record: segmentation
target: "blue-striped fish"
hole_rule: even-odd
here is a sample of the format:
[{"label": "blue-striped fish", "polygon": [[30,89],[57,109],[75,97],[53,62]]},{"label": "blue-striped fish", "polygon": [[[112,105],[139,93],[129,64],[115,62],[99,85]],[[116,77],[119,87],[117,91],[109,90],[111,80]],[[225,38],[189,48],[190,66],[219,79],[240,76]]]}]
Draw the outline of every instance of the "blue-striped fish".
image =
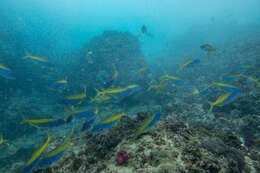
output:
[{"label": "blue-striped fish", "polygon": [[47,59],[41,57],[33,56],[28,52],[26,50],[25,53],[26,55],[22,58],[30,59],[36,62],[41,65],[48,67],[53,67],[53,63],[52,65]]},{"label": "blue-striped fish", "polygon": [[10,71],[12,70],[2,64],[0,64],[0,75],[8,79],[15,79],[15,77],[12,71]]},{"label": "blue-striped fish", "polygon": [[182,63],[181,69],[180,67],[179,71],[186,67],[193,67],[201,62],[200,61],[199,59],[190,59],[186,61],[185,61],[183,65]]},{"label": "blue-striped fish", "polygon": [[144,124],[142,124],[144,125],[140,127],[135,135],[135,137],[137,137],[146,130],[150,128],[158,122],[163,114],[161,113],[163,112],[158,112],[158,113],[152,116],[146,120]]},{"label": "blue-striped fish", "polygon": [[42,156],[42,154],[47,146],[51,139],[50,135],[48,135],[48,137],[46,141],[40,148],[35,151],[35,152],[31,157],[28,162],[26,162],[22,171],[22,173],[30,173],[33,169],[39,162],[39,161]]},{"label": "blue-striped fish", "polygon": [[210,53],[215,51],[216,53],[217,49],[218,48],[215,48],[212,46],[208,44],[204,44],[200,46],[201,49],[207,52],[208,57],[212,56],[210,55],[212,54]]},{"label": "blue-striped fish", "polygon": [[220,88],[225,90],[229,92],[239,91],[240,89],[232,85],[223,83],[216,82],[212,83]]},{"label": "blue-striped fish", "polygon": [[222,106],[224,105],[232,102],[239,97],[239,96],[242,92],[243,91],[239,90],[234,92],[229,92],[223,95],[222,95],[219,97],[218,98],[215,102],[211,103],[210,102],[211,106],[209,110],[209,113],[212,112],[213,108],[218,105]]},{"label": "blue-striped fish", "polygon": [[60,89],[64,89],[67,85],[68,81],[66,80],[61,80],[57,81],[51,85],[51,88],[55,90]]},{"label": "blue-striped fish", "polygon": [[109,128],[115,124],[121,117],[125,115],[125,113],[121,113],[116,115],[115,115],[108,118],[104,120],[98,124],[93,127],[92,130],[94,132],[98,132],[103,131]]},{"label": "blue-striped fish", "polygon": [[86,98],[86,87],[84,87],[84,92],[82,93],[77,94],[65,97],[60,103],[68,106],[80,104],[82,101],[82,100]]},{"label": "blue-striped fish", "polygon": [[37,167],[42,168],[48,167],[50,166],[60,159],[63,155],[69,146],[70,146],[71,142],[71,137],[73,132],[72,130],[71,134],[68,135],[64,142],[64,143],[54,149],[48,153],[43,157],[42,158],[39,162],[39,165],[38,163]]},{"label": "blue-striped fish", "polygon": [[27,123],[35,127],[40,128],[46,128],[57,127],[62,125],[66,123],[67,122],[63,119],[49,118],[44,118],[40,119],[35,119],[27,120],[29,119],[25,119],[20,123]]},{"label": "blue-striped fish", "polygon": [[161,77],[162,80],[172,80],[174,84],[183,85],[186,83],[181,79],[180,78],[175,76],[171,76],[167,74]]},{"label": "blue-striped fish", "polygon": [[83,111],[84,110],[79,110],[75,111],[74,109],[74,105],[73,107],[72,105],[70,115],[76,118],[91,118],[97,115],[98,114],[98,110],[97,108],[94,112],[89,110]]}]

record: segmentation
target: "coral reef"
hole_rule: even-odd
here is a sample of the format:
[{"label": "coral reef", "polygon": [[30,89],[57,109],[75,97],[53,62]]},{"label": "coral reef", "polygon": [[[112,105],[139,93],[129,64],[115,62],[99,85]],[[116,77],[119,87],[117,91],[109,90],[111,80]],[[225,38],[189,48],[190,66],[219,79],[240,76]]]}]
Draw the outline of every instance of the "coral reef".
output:
[{"label": "coral reef", "polygon": [[[133,119],[126,117],[122,118],[117,124],[108,131],[100,134],[96,134],[86,133],[85,138],[74,138],[69,150],[62,159],[53,167],[34,171],[38,173],[42,172],[55,173],[61,172],[66,173],[66,172],[121,173],[146,173],[187,172],[195,173],[198,172],[218,173],[235,172],[239,173],[246,172],[257,172],[260,170],[259,157],[252,158],[247,156],[259,154],[259,151],[253,153],[240,146],[235,134],[232,134],[206,129],[202,127],[190,127],[187,123],[180,119],[174,119],[172,115],[165,116],[162,121],[153,128],[141,134],[136,140],[133,135],[140,123],[134,123],[144,120],[148,117],[148,113],[140,113]],[[116,152],[122,152],[124,149],[129,155],[127,164],[118,164],[114,154]]]}]

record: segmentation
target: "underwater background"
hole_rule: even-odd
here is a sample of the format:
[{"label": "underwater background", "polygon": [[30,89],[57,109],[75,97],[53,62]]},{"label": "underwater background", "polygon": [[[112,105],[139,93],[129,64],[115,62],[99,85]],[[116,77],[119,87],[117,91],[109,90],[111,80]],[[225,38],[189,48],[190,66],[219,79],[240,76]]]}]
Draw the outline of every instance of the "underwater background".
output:
[{"label": "underwater background", "polygon": [[211,172],[216,173],[251,172],[260,173],[260,0],[254,0],[108,0],[0,0],[0,7],[0,143],[0,173],[26,172],[63,173],[69,172],[110,173],[154,173]]}]

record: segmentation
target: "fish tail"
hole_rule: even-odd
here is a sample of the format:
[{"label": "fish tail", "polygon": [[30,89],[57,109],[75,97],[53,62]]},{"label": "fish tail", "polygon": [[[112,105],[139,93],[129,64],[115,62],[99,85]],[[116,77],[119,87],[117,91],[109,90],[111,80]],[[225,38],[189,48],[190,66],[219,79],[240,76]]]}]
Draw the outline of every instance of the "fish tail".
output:
[{"label": "fish tail", "polygon": [[103,91],[100,91],[95,88],[96,93],[97,91],[97,96],[104,94],[101,92]]},{"label": "fish tail", "polygon": [[97,114],[98,114],[99,111],[97,107],[94,113]]},{"label": "fish tail", "polygon": [[208,112],[209,113],[211,113],[214,107],[214,104],[212,103],[210,103],[211,106]]},{"label": "fish tail", "polygon": [[19,123],[22,124],[24,124],[28,122],[28,121],[22,113],[23,120]]}]

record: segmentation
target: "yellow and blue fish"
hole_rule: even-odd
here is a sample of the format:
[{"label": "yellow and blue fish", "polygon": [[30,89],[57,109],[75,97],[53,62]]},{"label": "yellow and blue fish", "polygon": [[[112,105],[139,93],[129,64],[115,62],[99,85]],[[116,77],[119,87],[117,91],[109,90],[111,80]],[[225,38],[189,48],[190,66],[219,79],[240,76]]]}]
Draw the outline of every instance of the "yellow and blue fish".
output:
[{"label": "yellow and blue fish", "polygon": [[215,48],[212,46],[208,44],[204,44],[200,46],[201,49],[207,52],[208,57],[212,56],[210,55],[212,54],[210,53],[215,51],[216,53],[217,49],[218,48]]},{"label": "yellow and blue fish", "polygon": [[4,139],[2,134],[0,134],[0,150],[7,148],[9,146],[8,142],[9,141]]},{"label": "yellow and blue fish", "polygon": [[64,154],[67,149],[70,146],[71,142],[71,137],[73,132],[72,130],[71,134],[68,135],[70,136],[67,136],[63,144],[62,144],[51,151],[44,156],[42,158],[39,162],[37,166],[37,167],[41,168],[45,168],[50,166],[59,160]]},{"label": "yellow and blue fish", "polygon": [[158,122],[162,116],[163,115],[162,112],[158,112],[158,113],[152,116],[146,120],[144,124],[138,129],[136,135],[135,133],[135,137],[137,137],[146,130],[150,128]]},{"label": "yellow and blue fish", "polygon": [[99,111],[98,110],[97,108],[94,112],[89,110],[84,111],[82,110],[76,110],[75,112],[74,107],[73,105],[71,108],[70,116],[72,116],[76,118],[91,118],[97,115]]},{"label": "yellow and blue fish", "polygon": [[15,77],[12,71],[10,71],[12,70],[2,64],[0,64],[0,75],[8,79],[15,79]]},{"label": "yellow and blue fish", "polygon": [[91,102],[102,103],[106,102],[112,99],[112,97],[111,96],[103,95],[99,95],[101,96],[97,96],[91,99]]},{"label": "yellow and blue fish", "polygon": [[123,92],[116,93],[113,95],[120,96],[127,96],[131,95],[136,92],[140,90],[142,88],[138,85],[132,85],[128,86],[126,90],[122,91]]},{"label": "yellow and blue fish", "polygon": [[113,75],[104,82],[104,88],[108,88],[111,87],[118,75],[118,71],[117,71],[115,66],[113,63],[113,67],[115,71]]},{"label": "yellow and blue fish", "polygon": [[129,88],[115,88],[113,89],[109,89],[100,91],[96,89],[95,89],[97,93],[96,97],[101,96],[99,95],[112,94],[116,94],[122,92],[123,92]]},{"label": "yellow and blue fish", "polygon": [[48,133],[48,137],[46,141],[40,148],[35,151],[35,152],[31,157],[26,163],[24,166],[22,173],[30,173],[33,169],[39,162],[39,161],[41,158],[44,151],[51,139],[51,137]]},{"label": "yellow and blue fish", "polygon": [[180,70],[186,67],[193,67],[201,62],[200,61],[199,59],[190,59],[186,61],[185,61],[184,65],[183,63]]},{"label": "yellow and blue fish", "polygon": [[180,78],[175,76],[171,76],[167,74],[161,77],[162,80],[172,80],[173,82],[174,83],[180,85],[185,85],[185,82],[181,79]]},{"label": "yellow and blue fish", "polygon": [[56,82],[52,84],[51,88],[55,90],[59,89],[63,89],[67,86],[68,82],[67,80],[58,80],[60,81],[56,81]]},{"label": "yellow and blue fish", "polygon": [[40,128],[48,128],[57,127],[65,124],[67,122],[63,119],[49,118],[44,118],[40,119],[30,119],[32,120],[25,119],[20,123],[24,124],[22,123],[27,123],[35,127]]},{"label": "yellow and blue fish", "polygon": [[82,101],[82,100],[86,98],[86,87],[84,87],[84,92],[82,93],[77,94],[65,97],[64,99],[60,101],[61,104],[68,105],[68,106],[80,104]]},{"label": "yellow and blue fish", "polygon": [[31,59],[41,65],[48,67],[53,67],[53,65],[46,59],[41,57],[33,56],[28,52],[26,50],[25,53],[26,55],[22,58]]},{"label": "yellow and blue fish", "polygon": [[231,92],[227,92],[226,94],[222,95],[219,97],[218,98],[215,102],[209,104],[211,105],[211,106],[209,110],[209,113],[212,112],[213,108],[218,105],[222,106],[229,103],[233,102],[234,100],[238,98],[238,97],[241,93],[241,90],[237,90],[239,91]]},{"label": "yellow and blue fish", "polygon": [[125,115],[125,113],[119,113],[121,114],[117,114],[106,119],[102,121],[98,124],[93,127],[92,130],[94,132],[98,132],[106,130],[114,125],[121,117]]},{"label": "yellow and blue fish", "polygon": [[240,89],[232,85],[218,82],[216,82],[212,83],[222,89],[227,90],[225,91],[232,92],[239,91]]},{"label": "yellow and blue fish", "polygon": [[235,74],[229,75],[225,77],[224,78],[225,83],[226,82],[230,82],[238,80],[242,77],[243,77],[243,74],[239,73],[241,74]]},{"label": "yellow and blue fish", "polygon": [[152,89],[157,89],[155,90],[160,91],[164,89],[169,86],[169,83],[165,81],[161,82],[160,84],[156,85],[150,85],[148,89],[146,90],[149,91]]}]

